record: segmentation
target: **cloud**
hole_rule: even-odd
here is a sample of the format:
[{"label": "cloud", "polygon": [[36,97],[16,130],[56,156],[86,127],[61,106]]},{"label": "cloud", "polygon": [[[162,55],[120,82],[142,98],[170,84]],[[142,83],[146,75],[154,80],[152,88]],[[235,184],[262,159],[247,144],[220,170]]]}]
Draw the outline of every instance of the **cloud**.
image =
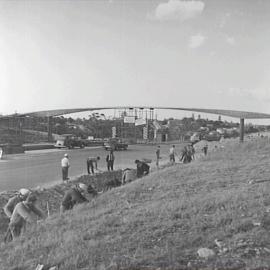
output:
[{"label": "cloud", "polygon": [[197,48],[201,46],[202,46],[205,41],[206,37],[201,34],[196,34],[198,35],[191,36],[189,42],[189,47],[193,49]]},{"label": "cloud", "polygon": [[255,88],[240,88],[234,87],[236,88],[230,88],[226,91],[222,91],[225,92],[230,96],[233,97],[238,97],[255,99],[259,101],[268,102],[270,101],[270,90],[267,88],[259,88],[261,87]]},{"label": "cloud", "polygon": [[226,38],[226,42],[230,45],[233,46],[237,43],[236,42],[235,40],[234,37],[227,36]]},{"label": "cloud", "polygon": [[156,7],[153,18],[154,19],[162,21],[167,20],[178,20],[183,21],[194,18],[200,15],[203,11],[205,6],[204,2],[191,0],[192,1],[182,0],[170,0],[166,3],[161,3]]}]

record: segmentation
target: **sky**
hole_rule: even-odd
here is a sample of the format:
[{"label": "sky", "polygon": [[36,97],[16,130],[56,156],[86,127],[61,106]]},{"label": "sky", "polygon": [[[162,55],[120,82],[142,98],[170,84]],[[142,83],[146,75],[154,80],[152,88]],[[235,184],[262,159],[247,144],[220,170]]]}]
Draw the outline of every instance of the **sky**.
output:
[{"label": "sky", "polygon": [[[159,106],[213,108],[270,113],[270,0],[144,0],[34,1],[0,1],[0,113],[4,114],[29,112],[52,109],[115,106]],[[177,112],[170,111],[166,113],[173,116]]]}]

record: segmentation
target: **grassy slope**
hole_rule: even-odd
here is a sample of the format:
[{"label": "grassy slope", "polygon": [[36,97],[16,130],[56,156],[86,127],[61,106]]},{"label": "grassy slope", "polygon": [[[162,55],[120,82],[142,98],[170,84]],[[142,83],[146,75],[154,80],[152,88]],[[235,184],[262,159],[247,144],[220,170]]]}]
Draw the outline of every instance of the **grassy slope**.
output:
[{"label": "grassy slope", "polygon": [[[218,149],[212,152],[206,157],[187,165],[181,164],[161,170],[127,185],[107,192],[91,203],[79,207],[60,217],[52,217],[44,223],[32,228],[22,237],[14,242],[7,245],[2,244],[0,248],[0,269],[11,269],[16,266],[21,266],[13,269],[34,269],[38,263],[53,265],[58,264],[60,269],[115,269],[119,267],[129,269],[152,269],[156,267],[186,269],[188,264],[191,269],[253,269],[260,267],[270,268],[270,259],[268,251],[265,247],[270,249],[270,241],[269,232],[265,227],[267,223],[266,207],[270,205],[269,182],[263,180],[270,180],[270,145],[267,139],[260,140],[241,144],[228,142],[224,149]],[[207,260],[200,259],[196,253],[199,247],[207,247],[216,251],[217,255]],[[216,238],[222,239],[229,252],[219,254],[214,242]],[[262,226],[252,226],[253,221],[264,221]],[[262,182],[248,185],[249,180],[257,180]]]}]

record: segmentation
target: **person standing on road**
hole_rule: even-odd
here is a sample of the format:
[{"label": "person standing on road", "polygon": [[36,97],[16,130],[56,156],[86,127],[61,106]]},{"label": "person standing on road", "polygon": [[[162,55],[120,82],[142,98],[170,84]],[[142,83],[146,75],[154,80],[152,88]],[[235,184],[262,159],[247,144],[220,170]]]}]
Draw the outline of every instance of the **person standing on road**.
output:
[{"label": "person standing on road", "polygon": [[106,159],[108,171],[111,171],[109,170],[113,171],[113,167],[115,158],[113,150],[110,150],[110,152],[107,156]]},{"label": "person standing on road", "polygon": [[206,144],[205,144],[202,150],[203,150],[204,155],[206,156],[207,154],[208,149],[208,145]]},{"label": "person standing on road", "polygon": [[79,183],[74,187],[67,191],[64,196],[60,207],[60,212],[62,213],[67,210],[71,210],[74,206],[74,205],[86,202],[90,202],[85,198],[86,197],[82,194],[88,192],[89,190],[87,185],[83,183]]},{"label": "person standing on road", "polygon": [[175,149],[175,145],[172,145],[172,146],[169,151],[169,159],[172,164],[176,163],[175,162],[175,156],[176,154]]},{"label": "person standing on road", "polygon": [[160,147],[158,144],[156,152],[156,165],[159,170],[159,161],[161,157],[160,156]]},{"label": "person standing on road", "polygon": [[36,206],[37,199],[36,196],[30,193],[26,199],[26,200],[17,204],[10,219],[9,228],[11,232],[12,236],[12,240],[13,239],[19,236],[25,228],[27,223],[36,223],[37,221],[37,217],[44,219],[46,218],[45,214]]},{"label": "person standing on road", "polygon": [[62,159],[61,161],[62,173],[62,180],[65,181],[69,180],[68,175],[68,170],[70,166],[69,157],[67,153],[66,153]]},{"label": "person standing on road", "polygon": [[[98,155],[95,159],[95,157],[88,157],[87,160],[87,170],[88,174],[94,174],[94,169],[97,170],[98,170],[97,165],[97,164],[100,159],[100,158]],[[91,169],[91,173],[90,173],[90,169]]]}]

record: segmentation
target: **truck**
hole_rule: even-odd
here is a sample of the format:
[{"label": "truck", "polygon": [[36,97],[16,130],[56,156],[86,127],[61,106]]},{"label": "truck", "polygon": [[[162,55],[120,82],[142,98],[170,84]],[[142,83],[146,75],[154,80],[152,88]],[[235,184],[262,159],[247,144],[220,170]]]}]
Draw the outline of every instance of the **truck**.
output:
[{"label": "truck", "polygon": [[72,149],[76,147],[83,148],[86,146],[85,141],[78,137],[72,134],[65,134],[61,135],[61,138],[59,138],[54,146],[55,147],[60,149],[61,148],[66,148]]},{"label": "truck", "polygon": [[129,145],[121,140],[122,139],[116,138],[113,138],[109,139],[106,143],[105,141],[104,146],[105,150],[127,150],[128,146]]},{"label": "truck", "polygon": [[193,143],[199,142],[201,140],[201,136],[199,132],[195,132],[190,138],[190,142]]}]

